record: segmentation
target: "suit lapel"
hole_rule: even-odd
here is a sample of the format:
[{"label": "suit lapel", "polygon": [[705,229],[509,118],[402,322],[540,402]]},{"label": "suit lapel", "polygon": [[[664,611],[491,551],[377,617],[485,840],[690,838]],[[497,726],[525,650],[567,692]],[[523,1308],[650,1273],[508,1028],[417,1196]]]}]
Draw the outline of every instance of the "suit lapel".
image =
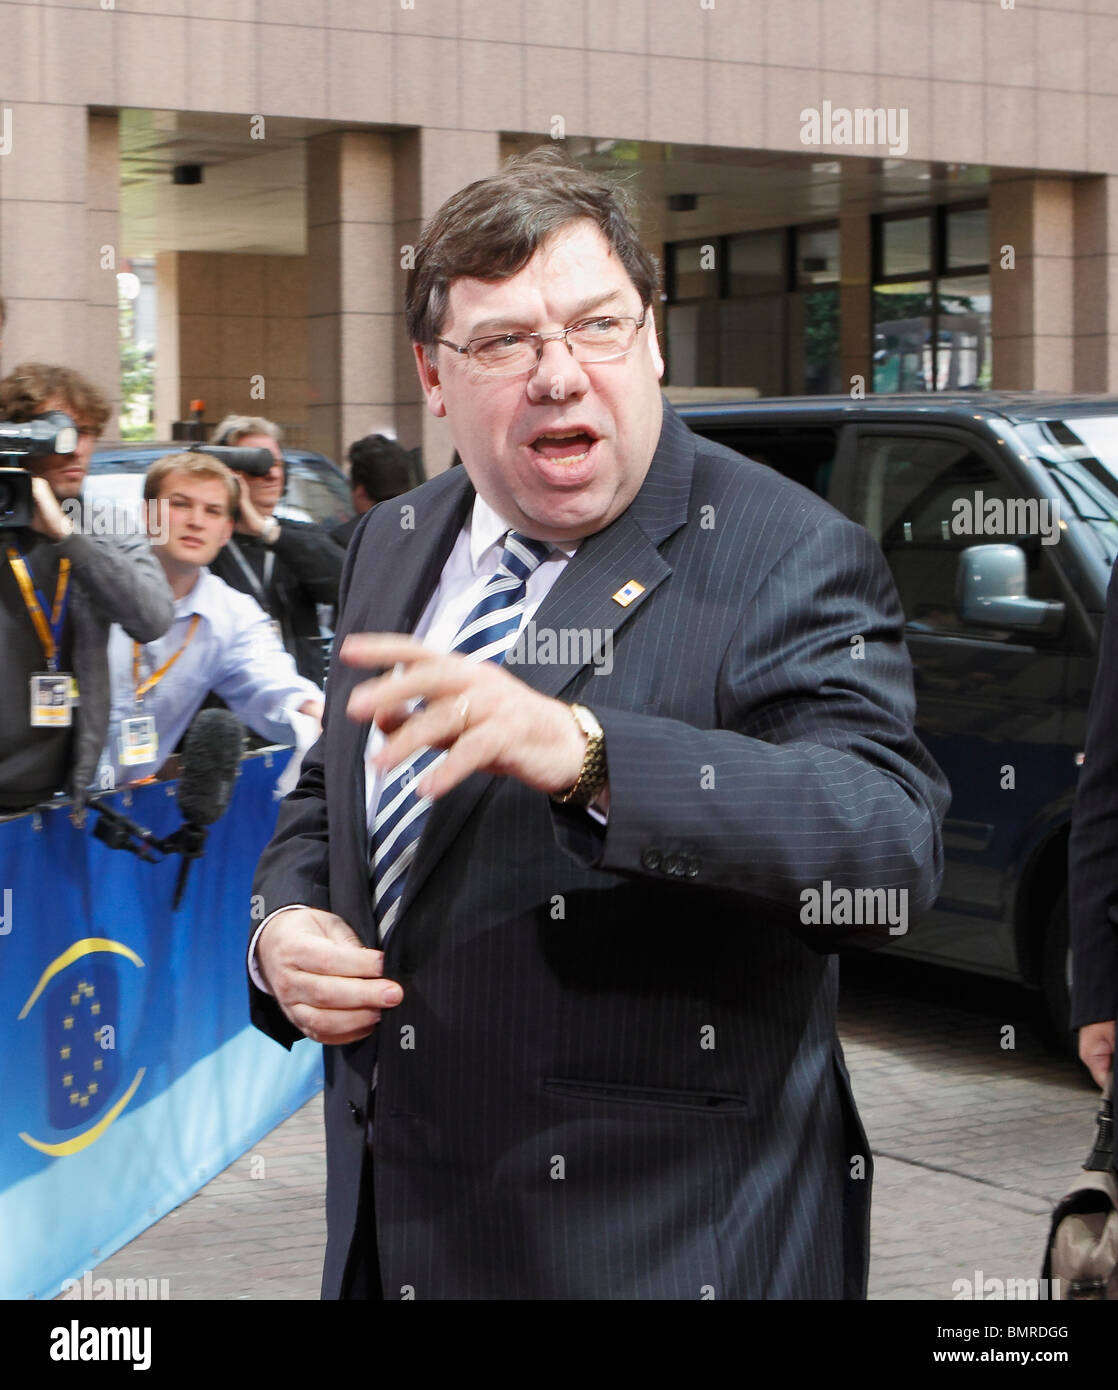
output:
[{"label": "suit lapel", "polygon": [[[644,484],[631,506],[606,529],[584,540],[533,617],[536,633],[612,629],[613,640],[672,571],[657,547],[686,522],[694,460],[694,438],[665,401],[661,436]],[[432,806],[408,875],[397,923],[398,927],[419,890],[494,779],[491,775],[476,773]],[[575,660],[567,663],[519,664],[512,668],[521,680],[544,695],[557,697],[589,663]],[[644,589],[625,605],[614,597],[633,579]]]}]

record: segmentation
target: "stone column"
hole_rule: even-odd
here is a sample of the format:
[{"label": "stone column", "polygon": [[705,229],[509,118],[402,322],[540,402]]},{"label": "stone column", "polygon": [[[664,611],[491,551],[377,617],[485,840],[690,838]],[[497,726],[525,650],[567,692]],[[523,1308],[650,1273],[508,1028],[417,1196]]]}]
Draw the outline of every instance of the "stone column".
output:
[{"label": "stone column", "polygon": [[309,404],[308,417],[310,444],[341,463],[349,443],[366,433],[392,431],[395,427],[395,343],[400,305],[396,293],[398,258],[395,217],[393,136],[343,130],[312,137],[307,144],[307,213]]},{"label": "stone column", "polygon": [[[86,351],[93,319],[90,308],[91,287],[98,273],[97,255],[103,239],[116,246],[116,236],[90,238],[87,182],[101,184],[101,178],[87,179],[91,146],[100,171],[106,167],[103,127],[92,137],[85,107],[14,101],[9,106],[0,101],[0,290],[8,304],[8,320],[3,347],[3,368],[6,372],[23,360],[37,360],[71,366],[92,376],[115,400],[120,370],[99,351],[94,363]],[[104,219],[98,219],[97,232],[105,231]],[[104,212],[98,199],[93,210]]]},{"label": "stone column", "polygon": [[990,273],[992,300],[993,382],[994,389],[1069,391],[1073,389],[1075,346],[1073,331],[1073,299],[1075,204],[1074,181],[1063,178],[1018,177],[1007,173],[990,184]]},{"label": "stone column", "polygon": [[435,419],[426,407],[417,375],[414,354],[403,327],[403,306],[406,248],[416,246],[423,225],[453,192],[499,168],[499,137],[496,131],[453,131],[426,127],[395,137],[396,205],[393,293],[400,310],[394,342],[396,370],[395,414],[400,442],[409,449],[419,444],[428,478],[450,466],[454,447],[446,419]]},{"label": "stone column", "polygon": [[1118,393],[1118,176],[1106,175],[1077,181],[1074,190],[1075,231],[1074,236],[1074,383],[1076,391]]}]

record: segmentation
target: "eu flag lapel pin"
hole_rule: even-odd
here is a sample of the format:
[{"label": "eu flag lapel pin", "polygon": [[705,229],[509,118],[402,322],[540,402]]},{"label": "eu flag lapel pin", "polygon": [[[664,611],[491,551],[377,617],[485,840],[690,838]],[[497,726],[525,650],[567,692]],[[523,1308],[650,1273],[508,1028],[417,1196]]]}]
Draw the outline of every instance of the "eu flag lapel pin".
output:
[{"label": "eu flag lapel pin", "polygon": [[612,599],[623,607],[629,606],[644,590],[645,586],[636,580],[630,579],[619,590],[612,595]]}]

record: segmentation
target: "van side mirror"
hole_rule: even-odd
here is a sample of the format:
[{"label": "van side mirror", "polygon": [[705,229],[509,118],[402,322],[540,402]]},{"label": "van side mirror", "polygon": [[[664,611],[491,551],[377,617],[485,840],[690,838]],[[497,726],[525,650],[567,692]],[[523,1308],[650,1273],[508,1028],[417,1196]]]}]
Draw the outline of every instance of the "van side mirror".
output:
[{"label": "van side mirror", "polygon": [[965,548],[960,554],[956,582],[956,610],[965,622],[981,626],[1020,629],[1047,636],[1057,635],[1065,622],[1066,606],[1061,602],[1032,599],[1027,596],[1027,564],[1025,552],[1020,546],[1012,544],[981,544]]}]

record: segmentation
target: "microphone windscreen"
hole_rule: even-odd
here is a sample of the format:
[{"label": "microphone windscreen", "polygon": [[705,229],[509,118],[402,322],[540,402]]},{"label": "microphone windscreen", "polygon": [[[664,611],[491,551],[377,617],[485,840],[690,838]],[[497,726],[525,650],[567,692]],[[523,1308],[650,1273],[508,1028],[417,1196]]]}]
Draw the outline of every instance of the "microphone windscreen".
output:
[{"label": "microphone windscreen", "polygon": [[255,476],[265,476],[275,465],[276,461],[274,456],[268,449],[251,447],[197,444],[192,447],[191,452],[203,453],[224,463],[232,470]]},{"label": "microphone windscreen", "polygon": [[245,740],[245,728],[233,713],[224,709],[207,709],[201,711],[192,722],[183,745],[177,800],[184,819],[196,825],[209,826],[226,812],[232,795]]}]

